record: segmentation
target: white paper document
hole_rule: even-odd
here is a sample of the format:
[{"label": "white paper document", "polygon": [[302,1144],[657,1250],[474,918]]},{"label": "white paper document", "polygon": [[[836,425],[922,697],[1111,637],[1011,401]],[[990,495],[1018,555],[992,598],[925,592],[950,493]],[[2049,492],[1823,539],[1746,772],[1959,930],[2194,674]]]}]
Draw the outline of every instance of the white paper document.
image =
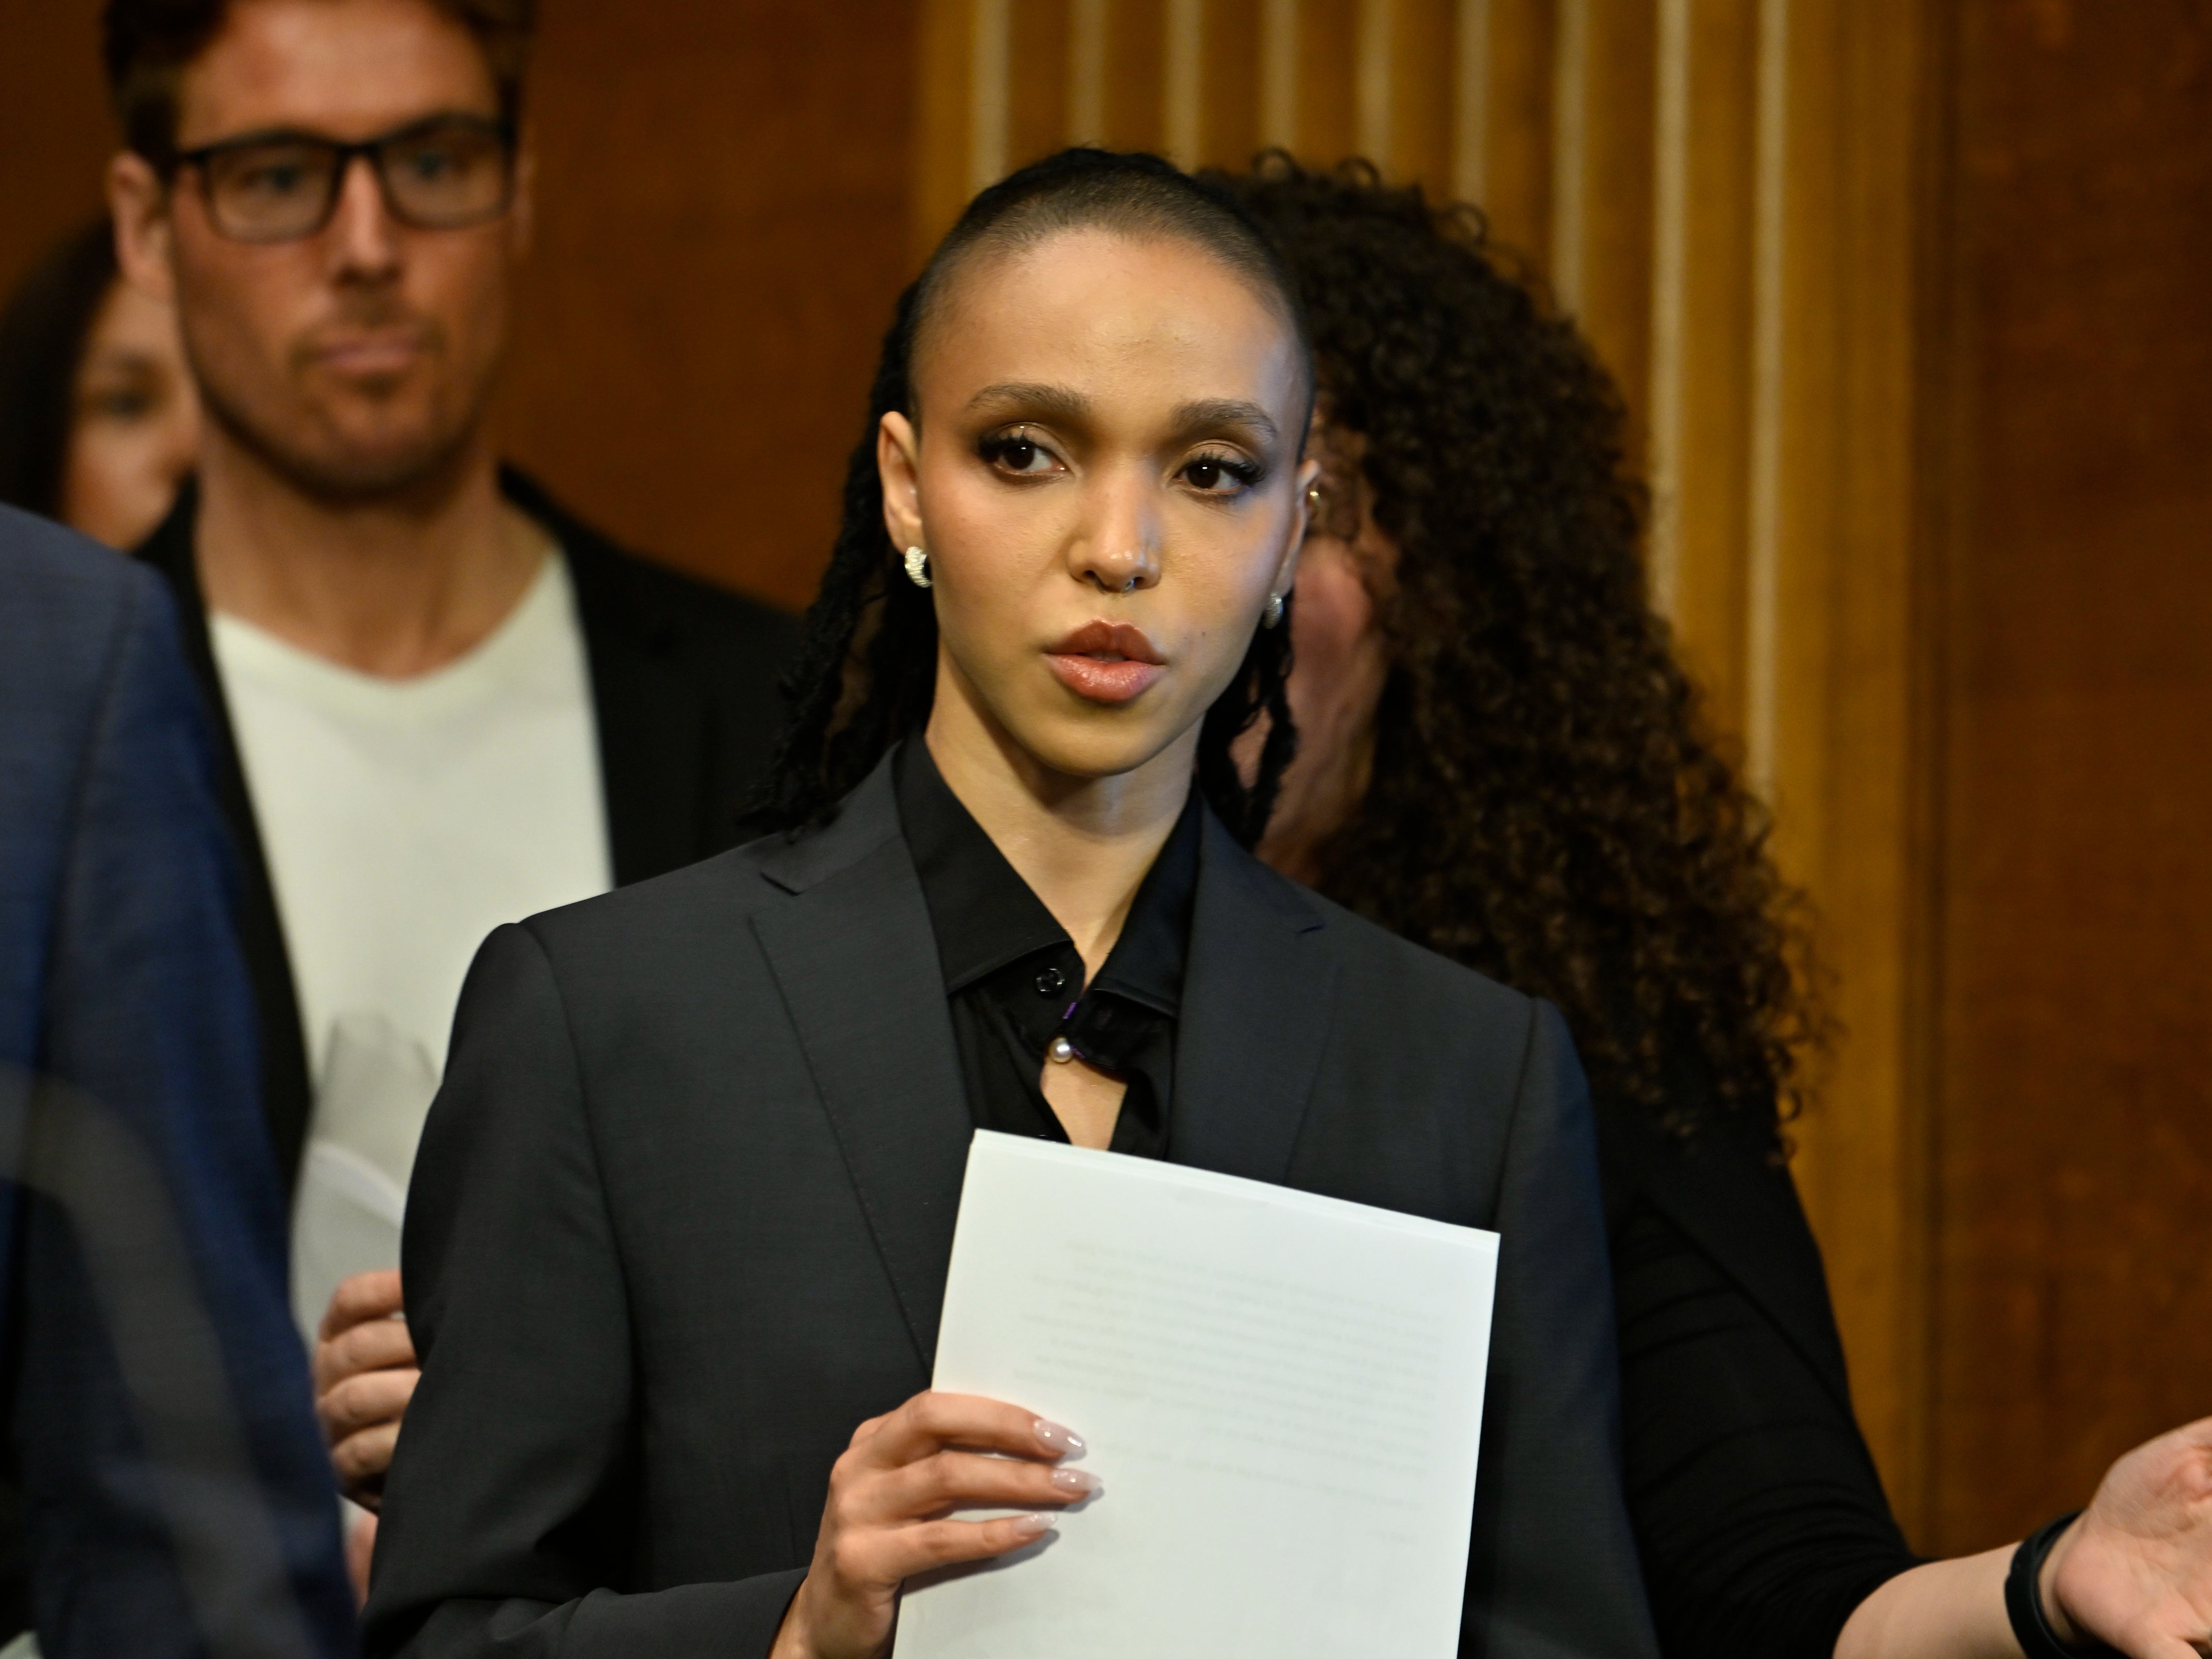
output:
[{"label": "white paper document", "polygon": [[979,1131],[969,1154],[938,1346],[933,1387],[1010,1401],[1076,1431],[1103,1491],[1068,1513],[1043,1540],[994,1565],[908,1586],[899,1621],[896,1659],[1283,1659],[1294,1656],[1448,1659],[1457,1652],[1496,1271],[1498,1236],[1163,1163]]}]

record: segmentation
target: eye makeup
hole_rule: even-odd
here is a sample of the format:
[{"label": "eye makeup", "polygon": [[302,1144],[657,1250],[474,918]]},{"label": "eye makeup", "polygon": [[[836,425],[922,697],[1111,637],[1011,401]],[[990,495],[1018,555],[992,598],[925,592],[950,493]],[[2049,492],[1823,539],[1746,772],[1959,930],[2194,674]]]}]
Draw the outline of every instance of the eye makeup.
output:
[{"label": "eye makeup", "polygon": [[[1267,477],[1270,470],[1265,464],[1222,451],[1205,451],[1183,464],[1177,475],[1187,479],[1200,495],[1232,498],[1257,487]],[[1216,488],[1224,477],[1237,487],[1233,489]]]},{"label": "eye makeup", "polygon": [[977,455],[988,465],[1014,477],[1048,477],[1049,469],[1038,466],[1039,461],[1055,461],[1058,458],[1047,445],[1030,434],[1027,422],[985,433],[976,441]]}]

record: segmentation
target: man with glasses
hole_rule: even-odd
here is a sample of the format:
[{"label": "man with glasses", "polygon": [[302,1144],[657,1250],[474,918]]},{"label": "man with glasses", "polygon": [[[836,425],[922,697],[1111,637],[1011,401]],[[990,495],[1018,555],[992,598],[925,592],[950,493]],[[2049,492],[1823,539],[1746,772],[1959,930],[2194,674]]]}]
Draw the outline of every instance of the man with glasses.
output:
[{"label": "man with glasses", "polygon": [[127,142],[109,177],[122,267],[131,282],[173,298],[208,414],[195,485],[143,551],[176,589],[199,672],[227,726],[227,806],[250,866],[246,922],[262,1022],[270,1129],[294,1197],[295,1311],[319,1344],[319,1405],[348,1489],[372,1505],[414,1376],[396,1275],[398,1210],[464,971],[491,927],[702,858],[737,838],[736,814],[774,736],[774,683],[794,630],[781,615],[629,558],[559,511],[532,482],[498,465],[485,417],[531,218],[531,162],[517,138],[532,0],[109,0],[105,46]]}]

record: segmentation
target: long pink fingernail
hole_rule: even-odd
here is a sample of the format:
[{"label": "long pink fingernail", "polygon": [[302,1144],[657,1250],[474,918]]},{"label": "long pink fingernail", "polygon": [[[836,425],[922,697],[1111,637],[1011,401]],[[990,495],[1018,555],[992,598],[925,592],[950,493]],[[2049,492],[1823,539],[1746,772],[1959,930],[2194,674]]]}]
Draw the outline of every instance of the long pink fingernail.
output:
[{"label": "long pink fingernail", "polygon": [[1042,1512],[1030,1512],[1012,1518],[1017,1533],[1025,1536],[1035,1536],[1050,1528],[1058,1518],[1055,1514]]},{"label": "long pink fingernail", "polygon": [[1085,1471],[1065,1467],[1053,1468],[1050,1476],[1051,1483],[1060,1490],[1079,1496],[1088,1495],[1098,1491],[1102,1484],[1098,1477]]},{"label": "long pink fingernail", "polygon": [[1039,1418],[1034,1424],[1033,1431],[1039,1442],[1048,1449],[1060,1455],[1079,1455],[1086,1449],[1085,1443],[1081,1437],[1065,1426]]}]

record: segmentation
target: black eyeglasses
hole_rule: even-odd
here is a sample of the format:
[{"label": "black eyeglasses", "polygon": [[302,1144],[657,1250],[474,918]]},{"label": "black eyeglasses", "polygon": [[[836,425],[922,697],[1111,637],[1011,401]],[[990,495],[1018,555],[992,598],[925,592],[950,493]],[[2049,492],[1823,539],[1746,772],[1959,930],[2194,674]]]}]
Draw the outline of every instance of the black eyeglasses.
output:
[{"label": "black eyeglasses", "polygon": [[373,139],[352,144],[289,131],[252,134],[178,154],[176,161],[200,173],[211,221],[222,236],[247,242],[272,244],[314,235],[330,222],[353,160],[364,159],[374,173],[387,210],[402,223],[422,230],[458,229],[487,222],[507,210],[514,189],[514,133],[509,123],[481,117],[442,113]]}]

